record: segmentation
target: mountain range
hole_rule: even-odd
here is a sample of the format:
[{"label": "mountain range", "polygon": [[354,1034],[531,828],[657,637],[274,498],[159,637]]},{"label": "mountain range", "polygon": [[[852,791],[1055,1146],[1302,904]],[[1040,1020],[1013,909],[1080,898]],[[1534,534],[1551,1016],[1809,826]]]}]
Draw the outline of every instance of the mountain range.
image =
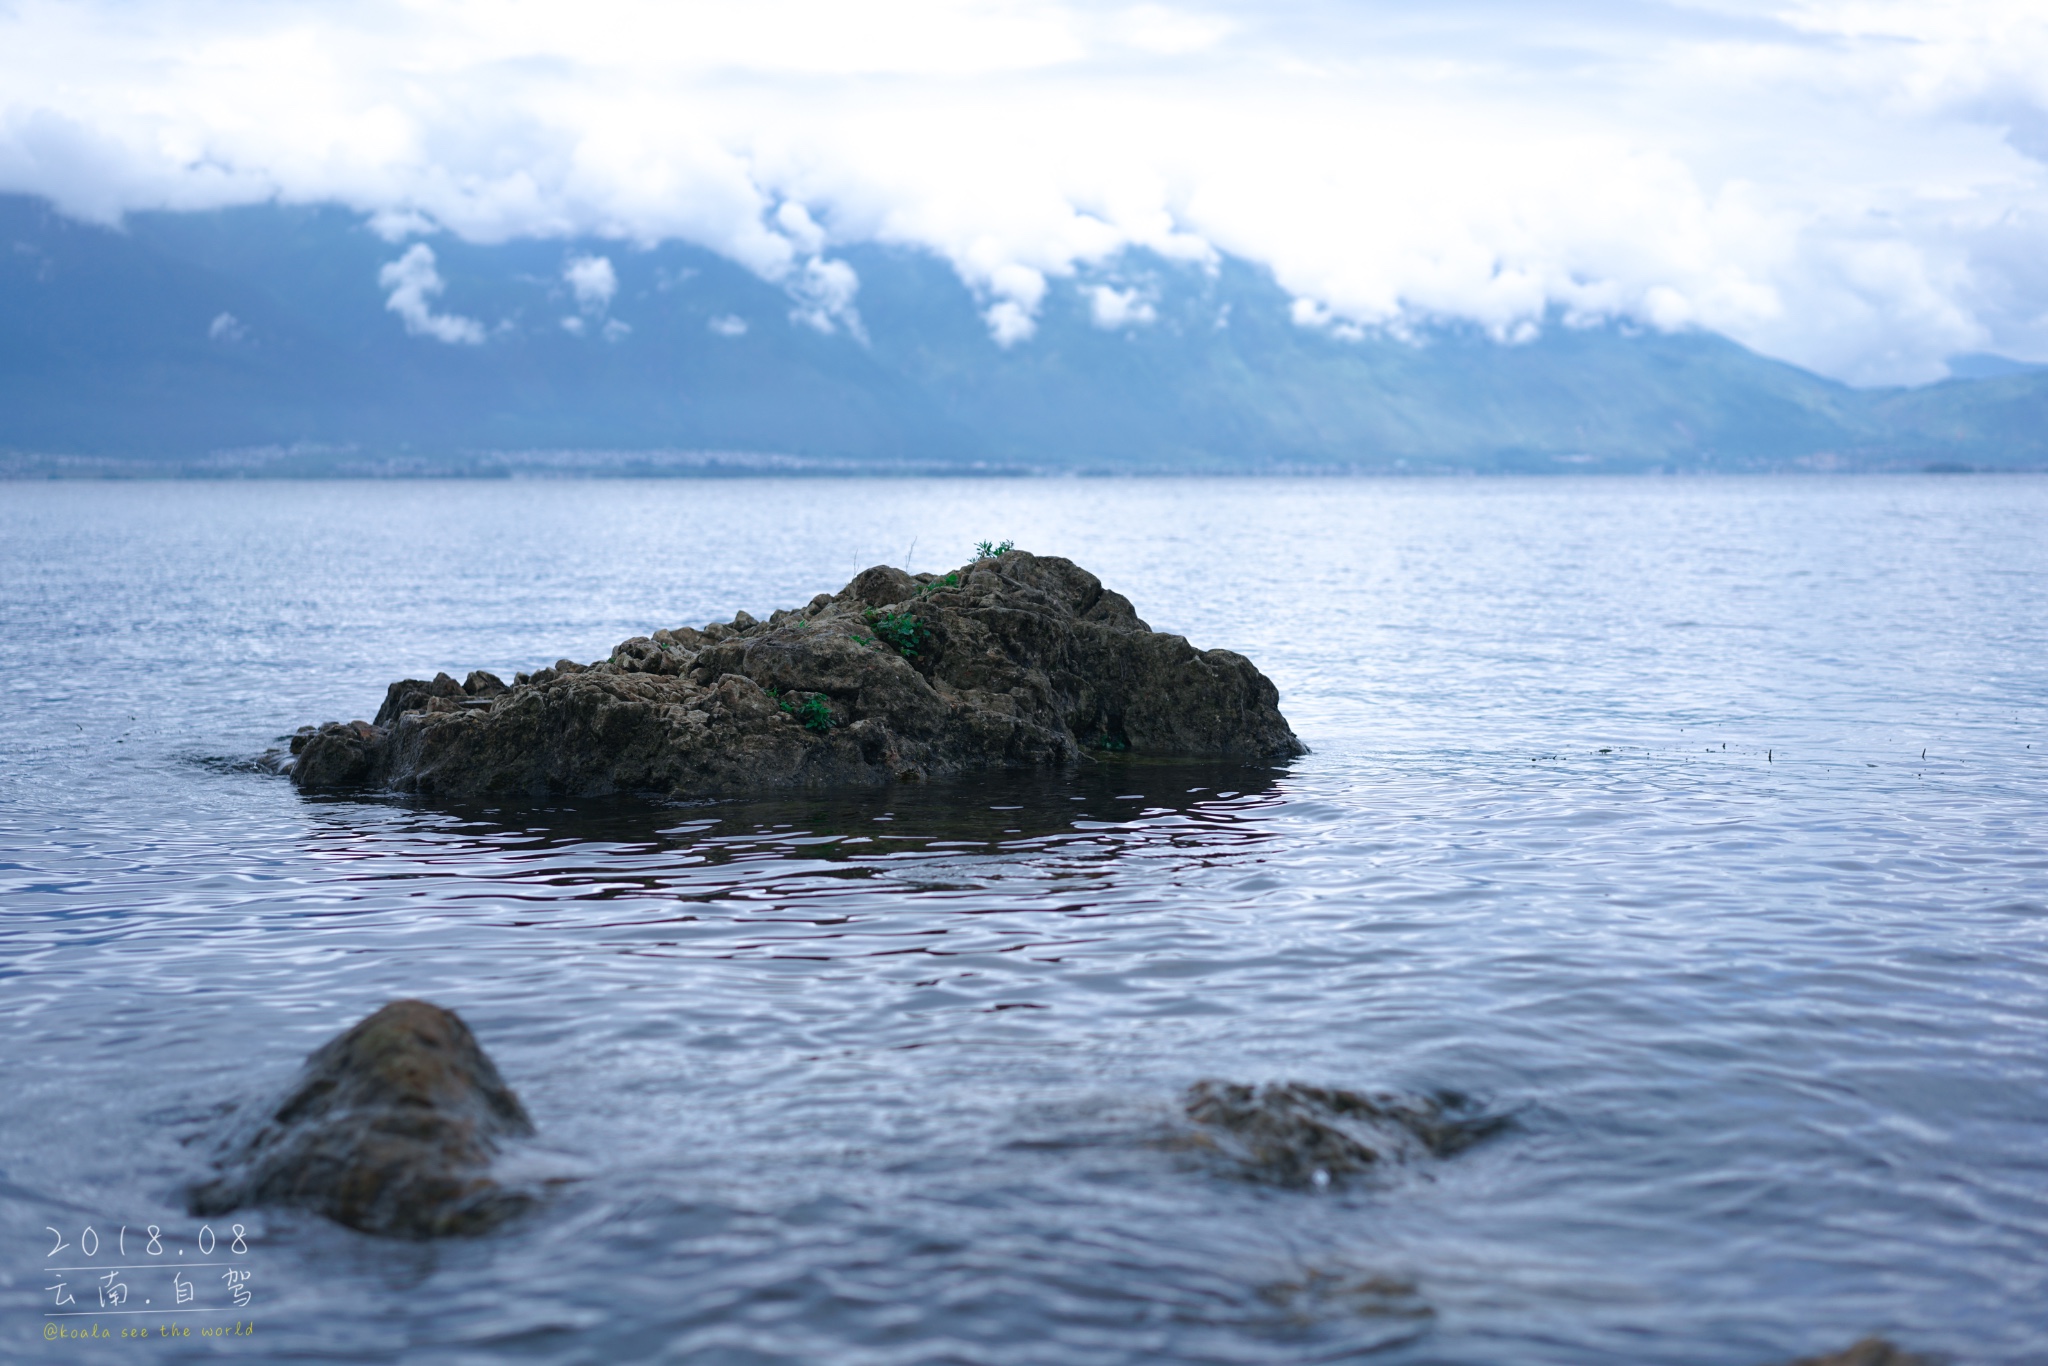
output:
[{"label": "mountain range", "polygon": [[914,250],[859,244],[833,253],[841,265],[776,283],[695,246],[582,239],[471,243],[443,234],[395,240],[364,215],[330,205],[130,214],[117,228],[67,219],[42,200],[0,195],[0,474],[463,474],[784,471],[1678,471],[1795,469],[2048,468],[2048,369],[1981,357],[1958,363],[1959,378],[1914,389],[1854,389],[1700,331],[1672,333],[1553,317],[1531,337],[1508,343],[1456,324],[1395,336],[1306,319],[1264,268],[1235,258],[1195,265],[1130,252],[1082,278],[1052,282],[1031,336],[997,345],[977,298],[944,261]]}]

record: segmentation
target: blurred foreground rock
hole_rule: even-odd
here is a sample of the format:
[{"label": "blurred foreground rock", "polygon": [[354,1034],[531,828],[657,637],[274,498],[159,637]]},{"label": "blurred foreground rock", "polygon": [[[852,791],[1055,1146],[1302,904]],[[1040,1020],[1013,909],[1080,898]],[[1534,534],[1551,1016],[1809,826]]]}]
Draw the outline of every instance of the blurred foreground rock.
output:
[{"label": "blurred foreground rock", "polygon": [[489,673],[393,683],[375,720],[308,727],[292,740],[289,773],[302,789],[378,786],[439,797],[647,792],[693,796],[913,781],[987,769],[1057,767],[1085,761],[1089,752],[1268,759],[1306,752],[1278,710],[1276,688],[1246,658],[1225,650],[1198,651],[1180,636],[1151,631],[1126,600],[1070,561],[1012,550],[942,576],[871,567],[835,595],[820,594],[802,609],[633,638],[593,665],[564,661],[507,685]]},{"label": "blurred foreground rock", "polygon": [[1450,1091],[1427,1096],[1372,1095],[1291,1082],[1256,1086],[1202,1080],[1190,1088],[1183,1103],[1186,1115],[1197,1127],[1184,1144],[1226,1156],[1247,1178],[1288,1186],[1327,1186],[1417,1157],[1449,1157],[1509,1127],[1507,1118],[1483,1113],[1467,1098]]},{"label": "blurred foreground rock", "polygon": [[503,1187],[490,1172],[501,1139],[530,1136],[534,1129],[523,1107],[456,1014],[424,1001],[402,999],[386,1005],[314,1052],[282,1102],[229,1141],[216,1163],[221,1174],[189,1192],[194,1214],[219,1214],[245,1205],[284,1204],[311,1208],[345,1225],[371,1233],[423,1237],[484,1231],[532,1202],[529,1194]]}]

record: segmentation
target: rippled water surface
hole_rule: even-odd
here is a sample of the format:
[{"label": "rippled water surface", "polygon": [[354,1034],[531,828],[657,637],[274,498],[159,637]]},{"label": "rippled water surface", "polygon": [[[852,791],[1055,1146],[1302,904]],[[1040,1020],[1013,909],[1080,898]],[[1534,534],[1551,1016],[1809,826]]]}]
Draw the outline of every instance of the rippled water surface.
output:
[{"label": "rippled water surface", "polygon": [[[534,1114],[542,1141],[516,1160],[568,1180],[542,1209],[488,1237],[426,1245],[377,1241],[287,1210],[243,1214],[250,1306],[252,1338],[151,1342],[152,1358],[608,1362],[1121,1362],[1766,1363],[1880,1332],[1968,1364],[2048,1360],[2048,479],[1920,478],[1752,482],[790,482],[0,485],[0,1358],[121,1352],[41,1342],[58,1282],[88,1311],[121,1227],[138,1299],[172,1286],[135,1246],[147,1225],[200,1261],[181,1187],[201,1172],[222,1105],[271,1095],[315,1044],[392,996],[424,996],[460,1010]],[[1086,773],[784,802],[434,810],[390,800],[308,799],[247,761],[298,724],[373,714],[390,678],[591,658],[646,630],[798,604],[876,561],[950,569],[984,536],[1079,560],[1159,627],[1258,661],[1312,754],[1280,769],[1112,761]],[[1181,1096],[1202,1078],[1466,1094],[1512,1127],[1466,1153],[1323,1189],[1253,1183],[1189,1146]]]}]

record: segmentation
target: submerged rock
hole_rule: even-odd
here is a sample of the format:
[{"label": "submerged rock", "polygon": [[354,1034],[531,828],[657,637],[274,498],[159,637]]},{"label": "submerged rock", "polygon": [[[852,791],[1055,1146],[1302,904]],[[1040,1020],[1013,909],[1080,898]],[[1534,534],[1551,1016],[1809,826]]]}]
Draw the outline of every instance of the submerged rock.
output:
[{"label": "submerged rock", "polygon": [[1788,1366],[1939,1366],[1942,1359],[1907,1352],[1882,1338],[1872,1337],[1860,1341],[1839,1352],[1799,1359]]},{"label": "submerged rock", "polygon": [[1437,1313],[1410,1279],[1377,1274],[1352,1272],[1342,1269],[1305,1268],[1297,1275],[1257,1287],[1257,1297],[1282,1315],[1282,1322],[1293,1327],[1306,1327],[1333,1319],[1370,1319],[1383,1321],[1387,1330],[1368,1350],[1379,1350],[1414,1339],[1426,1331]]},{"label": "submerged rock", "polygon": [[591,666],[564,660],[507,685],[488,674],[393,682],[374,721],[308,727],[292,740],[291,778],[308,789],[375,785],[440,797],[648,792],[685,796],[911,781],[992,768],[1063,767],[1096,752],[1264,759],[1306,752],[1278,710],[1276,688],[1246,658],[1225,650],[1198,651],[1181,636],[1151,631],[1126,600],[1070,561],[1012,550],[941,577],[876,566],[833,595],[819,594],[804,608],[636,637]]},{"label": "submerged rock", "polygon": [[1254,1086],[1202,1080],[1185,1093],[1185,1114],[1198,1127],[1190,1142],[1228,1157],[1246,1177],[1279,1185],[1322,1187],[1418,1157],[1450,1157],[1509,1126],[1505,1117],[1481,1113],[1469,1099],[1451,1091],[1416,1097],[1382,1094],[1373,1096],[1292,1082]]},{"label": "submerged rock", "polygon": [[194,1214],[216,1214],[254,1203],[305,1206],[365,1232],[420,1237],[483,1231],[531,1203],[531,1195],[503,1187],[490,1171],[500,1140],[534,1133],[528,1114],[456,1014],[421,1000],[400,1000],[388,1004],[313,1052],[285,1099],[250,1132],[231,1141],[216,1164],[221,1174],[189,1192]]}]

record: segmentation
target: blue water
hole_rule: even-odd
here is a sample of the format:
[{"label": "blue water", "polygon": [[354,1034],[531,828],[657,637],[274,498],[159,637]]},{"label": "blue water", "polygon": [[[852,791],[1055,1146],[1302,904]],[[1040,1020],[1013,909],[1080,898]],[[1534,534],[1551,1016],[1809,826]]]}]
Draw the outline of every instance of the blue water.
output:
[{"label": "blue water", "polygon": [[[203,1282],[189,1326],[251,1320],[257,1337],[150,1342],[151,1359],[617,1362],[1199,1362],[1766,1363],[1874,1333],[1969,1363],[2048,1362],[2048,479],[2013,476],[1681,481],[898,481],[0,485],[0,1358],[46,1360],[55,1280],[101,1325],[160,1324],[174,1278],[135,1247],[155,1224],[163,1258],[201,1254],[179,1190],[202,1170],[221,1104],[261,1102],[320,1041],[392,996],[424,995],[464,1014],[542,1132],[520,1169],[573,1177],[543,1209],[485,1238],[420,1245],[375,1240],[288,1210],[242,1214],[249,1306]],[[389,679],[595,658],[631,634],[800,603],[874,562],[942,571],[1001,537],[1089,566],[1154,625],[1255,659],[1313,754],[1277,770],[1116,764],[1076,776],[770,803],[431,810],[388,799],[308,799],[247,761],[299,724],[372,715]],[[1181,1091],[1201,1078],[1468,1093],[1514,1127],[1466,1154],[1328,1191],[1254,1184],[1178,1145]],[[123,1226],[137,1315],[98,1319],[99,1272]]]}]

